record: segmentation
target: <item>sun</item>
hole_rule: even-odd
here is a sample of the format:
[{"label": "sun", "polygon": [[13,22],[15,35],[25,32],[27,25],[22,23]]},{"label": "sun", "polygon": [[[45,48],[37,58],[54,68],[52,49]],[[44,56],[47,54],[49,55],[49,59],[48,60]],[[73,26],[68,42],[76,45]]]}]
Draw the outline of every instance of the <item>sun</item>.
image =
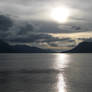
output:
[{"label": "sun", "polygon": [[70,15],[70,10],[68,8],[64,7],[60,8],[62,7],[57,7],[59,8],[53,8],[51,12],[51,18],[57,22],[62,23],[63,23],[67,22]]}]

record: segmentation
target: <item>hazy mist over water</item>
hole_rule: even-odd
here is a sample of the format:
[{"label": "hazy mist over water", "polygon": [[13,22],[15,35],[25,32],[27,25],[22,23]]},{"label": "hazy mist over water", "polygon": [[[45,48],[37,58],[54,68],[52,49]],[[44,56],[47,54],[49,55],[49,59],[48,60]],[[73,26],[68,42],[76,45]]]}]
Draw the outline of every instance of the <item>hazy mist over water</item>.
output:
[{"label": "hazy mist over water", "polygon": [[0,92],[91,92],[92,90],[92,54],[41,54],[37,53],[39,54],[0,54]]}]

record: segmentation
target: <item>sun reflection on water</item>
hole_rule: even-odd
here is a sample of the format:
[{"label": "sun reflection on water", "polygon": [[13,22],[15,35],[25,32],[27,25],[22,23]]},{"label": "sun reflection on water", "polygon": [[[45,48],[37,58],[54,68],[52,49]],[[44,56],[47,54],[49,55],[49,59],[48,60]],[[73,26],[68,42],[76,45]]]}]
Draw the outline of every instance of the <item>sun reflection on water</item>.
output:
[{"label": "sun reflection on water", "polygon": [[66,86],[63,74],[59,73],[61,74],[58,74],[57,78],[58,82],[57,83],[57,92],[67,92],[66,87]]},{"label": "sun reflection on water", "polygon": [[65,72],[67,68],[68,68],[70,64],[69,64],[71,60],[71,56],[68,54],[56,54],[54,58],[53,67],[55,69],[58,71],[59,71],[56,75],[56,79],[57,81],[55,85],[54,84],[55,89],[55,92],[67,92],[67,86],[66,82],[67,84],[67,79],[65,75]]},{"label": "sun reflection on water", "polygon": [[70,55],[68,54],[56,54],[55,57],[54,65],[53,66],[56,70],[60,71],[57,75],[57,79],[56,88],[56,92],[67,92],[67,90],[66,79],[64,75],[65,69],[69,66],[70,60]]},{"label": "sun reflection on water", "polygon": [[63,69],[67,67],[68,67],[68,63],[70,62],[70,58],[68,54],[57,54],[55,59],[54,66],[56,69],[61,70],[59,69]]}]

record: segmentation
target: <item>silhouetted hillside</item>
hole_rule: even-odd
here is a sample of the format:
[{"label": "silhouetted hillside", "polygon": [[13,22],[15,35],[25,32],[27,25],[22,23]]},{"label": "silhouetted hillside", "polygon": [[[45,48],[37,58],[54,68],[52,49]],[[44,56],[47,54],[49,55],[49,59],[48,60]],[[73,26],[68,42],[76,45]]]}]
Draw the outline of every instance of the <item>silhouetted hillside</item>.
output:
[{"label": "silhouetted hillside", "polygon": [[63,52],[66,53],[92,53],[92,42],[83,42],[78,45],[78,46],[71,50]]},{"label": "silhouetted hillside", "polygon": [[41,49],[36,47],[32,47],[24,45],[18,45],[12,46],[5,42],[1,40],[0,41],[0,53],[53,53],[54,51],[49,50],[45,49]]}]

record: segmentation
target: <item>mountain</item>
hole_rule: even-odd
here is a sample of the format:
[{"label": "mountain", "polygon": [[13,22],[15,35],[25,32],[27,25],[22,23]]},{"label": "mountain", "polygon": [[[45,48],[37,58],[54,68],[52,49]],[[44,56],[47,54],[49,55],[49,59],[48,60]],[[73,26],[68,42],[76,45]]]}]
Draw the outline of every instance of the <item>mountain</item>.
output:
[{"label": "mountain", "polygon": [[54,53],[54,51],[45,49],[38,48],[36,47],[32,47],[25,45],[18,45],[12,46],[5,42],[1,40],[0,41],[0,53]]},{"label": "mountain", "polygon": [[63,52],[64,53],[92,53],[92,42],[83,42],[81,43],[77,46],[71,50]]}]

